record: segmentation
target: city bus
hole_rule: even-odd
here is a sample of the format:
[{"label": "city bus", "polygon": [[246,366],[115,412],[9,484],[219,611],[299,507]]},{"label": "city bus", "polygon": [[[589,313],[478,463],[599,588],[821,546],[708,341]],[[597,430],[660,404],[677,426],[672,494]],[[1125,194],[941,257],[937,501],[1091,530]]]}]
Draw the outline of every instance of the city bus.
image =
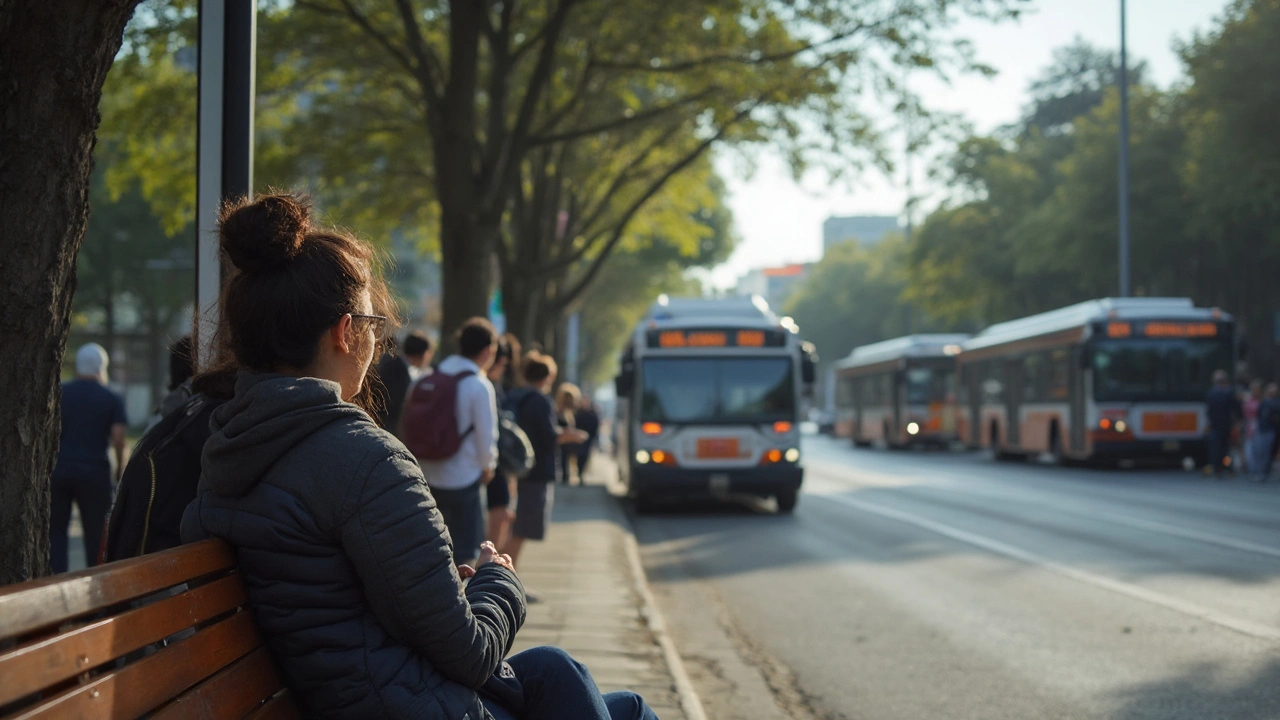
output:
[{"label": "city bus", "polygon": [[624,351],[617,381],[617,454],[620,476],[638,509],[645,510],[661,499],[704,495],[744,494],[775,498],[779,511],[789,513],[796,505],[803,476],[800,449],[801,404],[814,380],[816,358],[811,344],[803,342],[793,321],[775,316],[762,298],[681,299],[660,297],[636,329]]},{"label": "city bus", "polygon": [[1231,317],[1217,309],[1199,308],[1186,298],[1127,298],[1090,301],[1030,317],[994,325],[966,341],[958,358],[962,404],[967,408],[959,423],[961,437],[972,447],[990,449],[999,460],[1047,454],[1059,463],[1071,461],[1204,458],[1207,426],[1205,400],[1214,370],[1234,370],[1234,325]]},{"label": "city bus", "polygon": [[958,439],[957,430],[956,359],[968,335],[955,334],[919,334],[858,347],[836,366],[836,436],[848,438],[860,448],[878,442],[889,448],[911,445],[931,445],[947,448]]}]

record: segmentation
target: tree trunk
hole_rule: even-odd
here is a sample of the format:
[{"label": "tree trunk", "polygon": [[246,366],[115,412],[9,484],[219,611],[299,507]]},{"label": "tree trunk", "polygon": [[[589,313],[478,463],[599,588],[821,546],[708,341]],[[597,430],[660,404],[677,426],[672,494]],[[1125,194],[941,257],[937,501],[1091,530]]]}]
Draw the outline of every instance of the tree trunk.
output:
[{"label": "tree trunk", "polygon": [[75,283],[75,259],[87,225],[90,171],[102,84],[120,46],[125,25],[139,0],[0,0],[0,137],[5,146],[0,157],[0,235],[6,242],[0,265],[0,295],[5,309],[0,319],[0,398],[0,529],[0,585],[17,582],[48,573],[49,478],[55,462],[60,430],[60,378]]},{"label": "tree trunk", "polygon": [[444,209],[441,228],[442,274],[442,292],[441,347],[446,353],[453,351],[453,332],[470,317],[487,317],[491,286],[490,257],[497,229],[481,227],[468,208]]}]

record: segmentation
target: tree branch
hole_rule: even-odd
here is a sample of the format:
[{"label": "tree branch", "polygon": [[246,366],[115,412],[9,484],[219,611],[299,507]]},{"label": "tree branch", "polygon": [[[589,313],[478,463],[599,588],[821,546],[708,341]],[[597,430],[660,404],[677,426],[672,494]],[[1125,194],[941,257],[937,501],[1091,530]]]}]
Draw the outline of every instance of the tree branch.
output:
[{"label": "tree branch", "polygon": [[623,116],[591,126],[552,135],[536,134],[530,138],[531,144],[538,145],[569,141],[601,133],[605,133],[624,128],[632,124],[647,121],[687,106],[699,103],[714,94],[719,88],[709,87],[695,94],[674,102],[665,104],[628,116]]},{"label": "tree branch", "polygon": [[[415,74],[421,84],[429,106],[433,115],[442,101],[443,89],[441,85],[442,67],[439,59],[426,43],[410,0],[396,0],[396,5],[401,17],[409,47],[418,60],[418,70]],[[350,0],[343,0],[348,5]]]}]

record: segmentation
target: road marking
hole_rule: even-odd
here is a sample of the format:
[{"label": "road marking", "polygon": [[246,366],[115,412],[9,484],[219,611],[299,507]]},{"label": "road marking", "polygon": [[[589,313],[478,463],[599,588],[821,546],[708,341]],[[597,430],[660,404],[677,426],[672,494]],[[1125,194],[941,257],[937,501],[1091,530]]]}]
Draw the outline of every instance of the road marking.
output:
[{"label": "road marking", "polygon": [[1033,553],[1000,541],[894,509],[838,495],[827,495],[825,499],[868,513],[912,525],[961,542],[975,546],[996,554],[1047,570],[1074,580],[1159,606],[1257,638],[1280,642],[1280,629],[1240,618],[1139,586],[1061,564]]},{"label": "road marking", "polygon": [[[1101,513],[1081,508],[1070,509],[1058,504],[1056,509],[1066,514],[1108,522],[1154,533],[1160,533],[1243,551],[1280,558],[1280,549],[1228,536],[1170,525],[1166,523],[1107,513]],[[859,487],[905,486],[910,485],[952,493],[956,495],[990,499],[1005,499],[1010,495],[1015,495],[1024,501],[1033,503],[1043,499],[1024,492],[988,492],[964,485],[950,479],[943,481],[932,479],[913,482],[911,476],[899,476],[896,483],[881,481],[874,484],[856,483]],[[823,468],[821,472],[827,473],[830,478],[831,468]],[[866,475],[867,471],[857,470],[859,476]],[[884,474],[871,472],[878,477]]]}]

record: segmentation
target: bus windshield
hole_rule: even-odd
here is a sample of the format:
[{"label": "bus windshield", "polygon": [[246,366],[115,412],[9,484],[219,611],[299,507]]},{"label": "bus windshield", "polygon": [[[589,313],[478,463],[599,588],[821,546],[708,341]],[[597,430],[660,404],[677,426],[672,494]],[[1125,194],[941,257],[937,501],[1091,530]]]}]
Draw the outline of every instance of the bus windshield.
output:
[{"label": "bus windshield", "polygon": [[642,421],[665,423],[764,423],[795,420],[796,402],[791,358],[781,357],[757,358],[650,358],[643,362]]},{"label": "bus windshield", "polygon": [[909,405],[922,405],[943,402],[947,401],[954,392],[954,372],[949,368],[911,367],[906,372],[906,400]]},{"label": "bus windshield", "polygon": [[1221,339],[1107,339],[1098,342],[1093,357],[1094,397],[1095,401],[1131,401],[1154,400],[1191,401],[1204,399],[1210,387],[1213,372],[1218,369],[1231,370],[1232,355],[1229,341]]}]

